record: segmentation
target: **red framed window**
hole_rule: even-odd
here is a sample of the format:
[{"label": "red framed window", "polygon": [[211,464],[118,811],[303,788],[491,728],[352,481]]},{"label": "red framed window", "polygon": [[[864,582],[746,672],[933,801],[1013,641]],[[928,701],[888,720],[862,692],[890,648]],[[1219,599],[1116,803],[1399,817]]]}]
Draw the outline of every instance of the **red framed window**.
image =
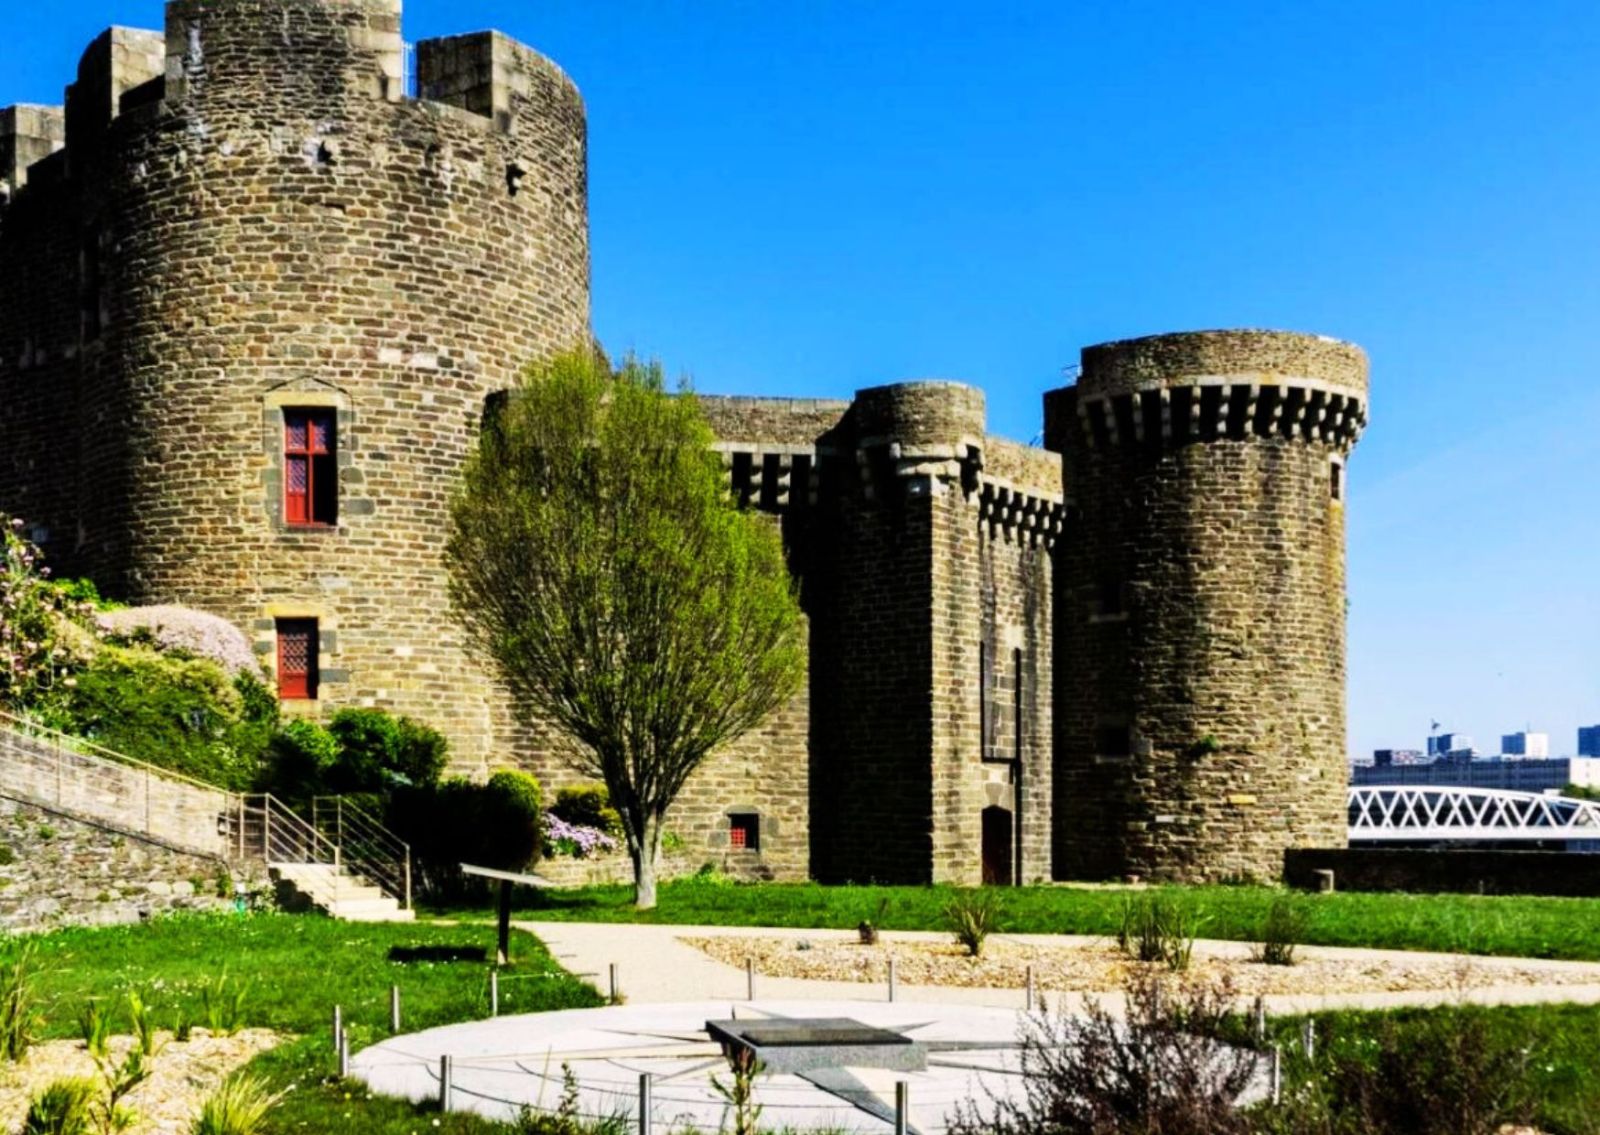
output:
[{"label": "red framed window", "polygon": [[318,675],[317,658],[319,646],[317,621],[313,619],[279,619],[277,623],[277,683],[280,700],[312,700],[317,697]]},{"label": "red framed window", "polygon": [[337,524],[337,444],[335,411],[331,409],[285,409],[284,414],[284,519],[287,524],[301,526],[331,526]]},{"label": "red framed window", "polygon": [[746,813],[729,815],[729,837],[730,847],[734,849],[759,850],[760,840],[759,815]]}]

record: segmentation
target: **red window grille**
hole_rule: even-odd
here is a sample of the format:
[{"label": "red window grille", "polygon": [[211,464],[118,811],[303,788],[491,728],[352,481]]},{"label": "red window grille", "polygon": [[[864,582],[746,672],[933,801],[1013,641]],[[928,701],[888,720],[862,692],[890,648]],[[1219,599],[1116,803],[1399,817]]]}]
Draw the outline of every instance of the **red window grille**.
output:
[{"label": "red window grille", "polygon": [[317,667],[318,641],[318,628],[315,620],[277,620],[277,671],[279,696],[281,700],[311,700],[317,697],[318,672]]},{"label": "red window grille", "polygon": [[759,850],[759,817],[754,814],[736,814],[730,816],[729,838],[730,846],[735,849]]},{"label": "red window grille", "polygon": [[284,482],[285,490],[284,519],[287,524],[306,526],[331,526],[337,523],[337,443],[335,413],[332,409],[285,409],[284,414]]}]

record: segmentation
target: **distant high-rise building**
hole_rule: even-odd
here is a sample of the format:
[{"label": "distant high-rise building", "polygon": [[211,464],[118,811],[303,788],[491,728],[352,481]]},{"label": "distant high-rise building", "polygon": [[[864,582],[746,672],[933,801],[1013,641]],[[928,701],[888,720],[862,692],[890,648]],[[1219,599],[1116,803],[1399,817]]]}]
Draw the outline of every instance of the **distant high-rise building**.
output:
[{"label": "distant high-rise building", "polygon": [[1535,757],[1549,757],[1549,736],[1544,733],[1524,731],[1501,736],[1501,753],[1510,756]]},{"label": "distant high-rise building", "polygon": [[1427,759],[1421,751],[1406,749],[1380,749],[1374,751],[1373,764],[1377,767],[1386,767],[1423,764]]},{"label": "distant high-rise building", "polygon": [[1578,731],[1577,753],[1579,756],[1600,757],[1600,725],[1585,727],[1580,727]]},{"label": "distant high-rise building", "polygon": [[1430,736],[1427,741],[1427,752],[1430,757],[1443,757],[1451,755],[1470,755],[1473,751],[1472,737],[1461,733],[1449,732]]}]

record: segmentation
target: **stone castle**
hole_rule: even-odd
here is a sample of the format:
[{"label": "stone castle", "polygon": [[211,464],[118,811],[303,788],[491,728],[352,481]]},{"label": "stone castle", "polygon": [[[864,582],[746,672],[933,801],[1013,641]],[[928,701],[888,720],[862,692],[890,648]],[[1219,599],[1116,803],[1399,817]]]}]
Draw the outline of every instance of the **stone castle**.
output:
[{"label": "stone castle", "polygon": [[[569,779],[549,731],[519,720],[503,691],[465,651],[448,611],[439,552],[449,495],[490,400],[531,359],[590,337],[585,112],[575,85],[549,60],[494,32],[417,43],[412,98],[398,0],[172,0],[163,32],[113,28],[89,45],[62,107],[16,106],[0,112],[0,509],[26,518],[56,565],[136,603],[185,603],[226,617],[250,632],[291,713],[375,704],[443,728],[464,768],[520,763],[552,785]],[[1044,449],[989,436],[982,392],[953,382],[915,382],[861,390],[851,402],[703,397],[735,495],[781,524],[809,620],[810,681],[787,708],[701,769],[668,820],[689,859],[760,877],[894,882],[1277,876],[1285,847],[1345,844],[1344,463],[1367,418],[1367,360],[1349,344],[1301,334],[1228,330],[1158,336],[1087,348],[1077,384],[1044,396]]]}]

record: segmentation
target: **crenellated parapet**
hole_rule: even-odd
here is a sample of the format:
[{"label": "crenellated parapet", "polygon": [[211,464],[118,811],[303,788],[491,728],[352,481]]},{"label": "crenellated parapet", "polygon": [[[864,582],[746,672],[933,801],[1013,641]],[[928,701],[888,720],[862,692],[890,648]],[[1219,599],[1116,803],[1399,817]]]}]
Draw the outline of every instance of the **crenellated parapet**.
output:
[{"label": "crenellated parapet", "polygon": [[1099,345],[1084,350],[1081,380],[1067,392],[1063,412],[1074,416],[1088,446],[1176,445],[1255,438],[1309,441],[1347,451],[1354,446],[1367,422],[1367,365],[1364,353],[1350,344],[1319,336],[1257,331],[1213,331],[1158,336]]}]

